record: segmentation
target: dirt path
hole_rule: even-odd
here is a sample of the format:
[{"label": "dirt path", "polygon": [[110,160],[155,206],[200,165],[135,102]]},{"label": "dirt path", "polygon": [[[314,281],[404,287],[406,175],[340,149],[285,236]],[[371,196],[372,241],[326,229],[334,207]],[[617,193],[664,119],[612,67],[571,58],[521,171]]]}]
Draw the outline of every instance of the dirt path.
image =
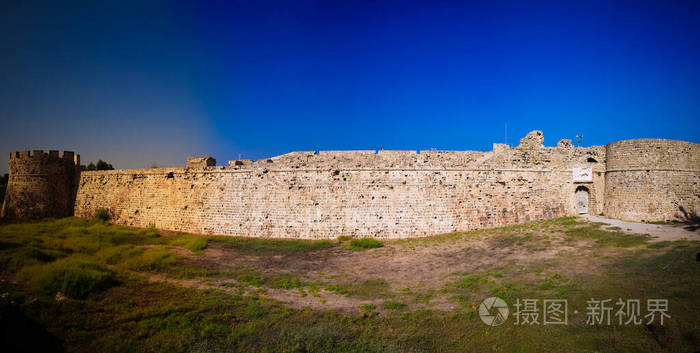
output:
[{"label": "dirt path", "polygon": [[644,234],[652,235],[654,238],[650,240],[651,242],[670,241],[675,241],[684,239],[691,240],[700,240],[700,230],[691,231],[687,225],[680,224],[678,225],[654,224],[631,222],[624,221],[597,216],[590,215],[581,216],[591,222],[599,222],[608,224],[602,228],[612,230],[609,228],[617,227],[624,232]]}]

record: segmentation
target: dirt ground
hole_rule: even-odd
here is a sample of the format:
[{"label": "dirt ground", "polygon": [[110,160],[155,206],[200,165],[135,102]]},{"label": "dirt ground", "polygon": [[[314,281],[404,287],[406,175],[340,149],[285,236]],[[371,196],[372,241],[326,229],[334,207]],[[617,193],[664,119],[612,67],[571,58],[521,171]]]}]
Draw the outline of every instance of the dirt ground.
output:
[{"label": "dirt ground", "polygon": [[[554,274],[576,279],[579,284],[596,280],[601,268],[621,253],[634,251],[627,248],[608,248],[596,246],[594,241],[585,239],[573,242],[564,235],[570,227],[545,224],[526,227],[504,228],[418,239],[385,241],[382,248],[359,251],[352,251],[340,246],[310,252],[271,254],[251,254],[228,248],[214,242],[198,256],[183,248],[177,252],[193,265],[222,271],[248,269],[267,277],[278,275],[296,276],[304,283],[316,284],[317,289],[313,294],[308,290],[271,288],[246,286],[245,292],[254,292],[285,303],[292,307],[357,312],[362,305],[373,304],[381,314],[382,304],[392,300],[405,303],[412,308],[426,308],[449,311],[461,304],[452,299],[454,292],[447,290],[450,282],[470,274],[480,274],[482,281],[521,284],[536,283]],[[227,286],[232,280],[228,278],[215,278],[175,279],[157,275],[150,279],[203,288],[215,288],[230,291],[241,290],[241,287]],[[347,295],[328,289],[329,284],[360,285],[368,281],[382,284],[381,288],[369,288],[358,295]],[[605,220],[578,218],[579,226],[613,227],[598,222]],[[476,300],[489,293],[475,289],[470,298]],[[665,226],[660,229],[676,230],[670,226]],[[627,227],[628,233],[639,229]],[[489,272],[496,273],[496,279]]]}]

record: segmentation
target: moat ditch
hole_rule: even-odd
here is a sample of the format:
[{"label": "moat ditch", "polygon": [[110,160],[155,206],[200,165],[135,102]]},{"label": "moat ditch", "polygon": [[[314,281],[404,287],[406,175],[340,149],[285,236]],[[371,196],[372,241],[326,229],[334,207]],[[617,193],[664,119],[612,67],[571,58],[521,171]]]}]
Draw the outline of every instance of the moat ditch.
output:
[{"label": "moat ditch", "polygon": [[[534,351],[581,347],[602,351],[691,351],[700,345],[697,301],[700,242],[692,239],[664,240],[575,216],[494,229],[437,235],[425,238],[368,242],[367,247],[351,245],[352,239],[313,241],[203,236],[109,225],[103,222],[71,218],[0,224],[0,260],[3,292],[29,316],[73,351],[92,351],[107,347],[119,350],[218,350],[258,351],[265,347],[283,351],[304,347],[309,351],[323,351],[323,342],[331,340],[336,351],[413,351],[429,351],[438,346],[447,351],[479,350]],[[479,320],[478,308],[483,298],[496,296],[511,304],[524,298],[561,299],[580,311],[567,327],[532,327],[506,326],[501,330],[490,329]],[[666,327],[638,326],[590,327],[583,313],[590,298],[668,298],[671,318]]]}]

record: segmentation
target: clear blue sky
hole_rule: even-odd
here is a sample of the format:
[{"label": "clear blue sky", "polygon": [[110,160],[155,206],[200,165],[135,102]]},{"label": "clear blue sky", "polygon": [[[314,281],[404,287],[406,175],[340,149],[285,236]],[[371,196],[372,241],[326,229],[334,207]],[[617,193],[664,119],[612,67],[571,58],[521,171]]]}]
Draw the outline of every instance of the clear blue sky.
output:
[{"label": "clear blue sky", "polygon": [[116,1],[111,4],[19,1],[0,1],[0,172],[6,172],[9,151],[27,149],[67,149],[81,153],[84,162],[104,158],[119,168],[184,165],[187,155],[211,154],[222,164],[239,156],[256,159],[296,150],[343,149],[409,149],[490,150],[492,142],[503,142],[506,121],[510,144],[534,129],[544,130],[546,146],[583,133],[583,145],[602,144],[621,139],[656,137],[700,142],[700,1],[523,1],[443,2],[261,1],[193,2],[188,5],[141,1]]}]

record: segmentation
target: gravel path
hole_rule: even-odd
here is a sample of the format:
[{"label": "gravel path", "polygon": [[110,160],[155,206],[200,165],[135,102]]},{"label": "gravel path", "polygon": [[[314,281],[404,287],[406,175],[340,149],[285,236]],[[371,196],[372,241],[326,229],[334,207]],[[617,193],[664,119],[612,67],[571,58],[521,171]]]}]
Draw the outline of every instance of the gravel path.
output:
[{"label": "gravel path", "polygon": [[655,237],[651,242],[666,241],[674,241],[683,239],[692,240],[700,240],[700,229],[694,230],[685,229],[690,227],[684,224],[674,225],[662,225],[642,223],[624,221],[597,216],[591,215],[582,215],[582,217],[592,222],[600,222],[608,224],[602,228],[619,227],[621,231],[642,234],[649,234]]}]

